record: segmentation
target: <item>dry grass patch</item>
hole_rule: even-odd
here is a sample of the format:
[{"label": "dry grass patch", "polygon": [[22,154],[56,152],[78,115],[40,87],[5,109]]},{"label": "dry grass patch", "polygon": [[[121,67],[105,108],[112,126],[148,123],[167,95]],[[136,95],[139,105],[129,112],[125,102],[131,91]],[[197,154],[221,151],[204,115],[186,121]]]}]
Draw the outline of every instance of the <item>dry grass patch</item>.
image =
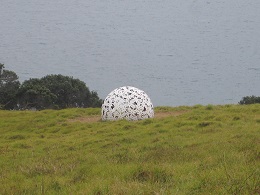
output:
[{"label": "dry grass patch", "polygon": [[[90,115],[92,116],[87,116],[79,117],[72,119],[68,119],[68,122],[72,122],[71,123],[75,122],[90,123],[97,122],[101,121],[101,116],[99,115]],[[162,119],[164,118],[173,116],[174,117],[184,114],[188,112],[187,110],[183,110],[181,111],[173,111],[165,112],[163,111],[155,112],[155,118]]]},{"label": "dry grass patch", "polygon": [[88,123],[97,122],[101,120],[101,117],[99,115],[95,115],[95,116],[78,117],[73,119],[68,119],[68,122],[73,122],[71,123],[76,122],[82,122],[86,123],[84,122]]},{"label": "dry grass patch", "polygon": [[163,112],[155,112],[155,118],[158,118],[159,119],[168,117],[173,116],[175,117],[186,113],[189,111],[184,110],[186,111],[177,111]]}]

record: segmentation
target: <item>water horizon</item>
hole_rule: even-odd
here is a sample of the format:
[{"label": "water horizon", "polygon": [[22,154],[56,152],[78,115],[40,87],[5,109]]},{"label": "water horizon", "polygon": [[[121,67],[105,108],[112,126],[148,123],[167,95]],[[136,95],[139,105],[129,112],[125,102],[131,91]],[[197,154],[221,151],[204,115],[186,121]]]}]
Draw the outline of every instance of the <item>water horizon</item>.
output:
[{"label": "water horizon", "polygon": [[236,104],[245,96],[255,95],[260,97],[260,11],[260,1],[222,0],[212,2],[207,0],[197,1],[192,0],[182,1],[161,0],[152,2],[145,0],[123,1],[95,1],[73,0],[35,2],[31,0],[22,0],[18,2],[14,0],[1,2],[0,13],[1,30],[0,35],[0,63],[4,63],[6,68],[17,73],[21,82],[30,78],[40,78],[49,74],[60,74],[77,78],[85,82],[89,89],[97,92],[100,98],[104,99],[106,95],[116,88],[123,86],[134,86],[146,92],[155,106],[167,106],[221,104]]}]

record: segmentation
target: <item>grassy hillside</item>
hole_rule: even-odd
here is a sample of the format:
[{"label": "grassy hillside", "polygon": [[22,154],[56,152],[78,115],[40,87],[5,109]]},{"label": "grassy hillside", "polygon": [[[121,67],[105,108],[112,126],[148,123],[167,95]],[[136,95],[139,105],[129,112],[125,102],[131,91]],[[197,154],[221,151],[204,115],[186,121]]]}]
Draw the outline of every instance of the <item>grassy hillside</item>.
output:
[{"label": "grassy hillside", "polygon": [[260,194],[260,104],[254,105],[238,105],[179,107],[174,108],[166,107],[158,107],[155,111],[157,118],[134,122],[125,121],[103,122],[99,120],[100,109],[69,109],[56,111],[52,110],[38,111],[0,111],[0,194],[179,194]]}]

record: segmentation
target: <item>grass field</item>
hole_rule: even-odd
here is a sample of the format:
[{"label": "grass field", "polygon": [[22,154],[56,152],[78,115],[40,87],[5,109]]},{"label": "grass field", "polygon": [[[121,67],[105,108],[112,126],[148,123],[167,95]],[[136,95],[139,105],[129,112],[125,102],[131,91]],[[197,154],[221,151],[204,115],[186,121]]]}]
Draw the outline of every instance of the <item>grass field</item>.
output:
[{"label": "grass field", "polygon": [[103,122],[99,120],[100,109],[74,109],[34,111],[0,111],[0,194],[122,194],[208,194],[260,194],[260,104],[240,105],[204,106],[198,105],[191,107],[159,107],[155,108],[156,118],[133,122],[125,121]]}]

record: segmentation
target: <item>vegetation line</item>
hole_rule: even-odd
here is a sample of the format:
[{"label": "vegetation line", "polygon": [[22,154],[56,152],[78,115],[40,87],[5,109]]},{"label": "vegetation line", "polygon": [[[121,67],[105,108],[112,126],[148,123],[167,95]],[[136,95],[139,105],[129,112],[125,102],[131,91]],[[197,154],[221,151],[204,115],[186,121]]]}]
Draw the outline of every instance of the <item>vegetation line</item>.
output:
[{"label": "vegetation line", "polygon": [[22,84],[18,81],[18,77],[15,72],[4,69],[4,64],[0,64],[0,109],[15,110],[22,110],[31,109],[35,110],[52,109],[60,109],[78,107],[76,108],[96,107],[100,107],[102,103],[102,99],[99,98],[97,92],[93,91],[90,91],[84,82],[79,80],[72,77],[60,75],[48,75],[40,79],[36,78],[32,78],[23,82]]}]

